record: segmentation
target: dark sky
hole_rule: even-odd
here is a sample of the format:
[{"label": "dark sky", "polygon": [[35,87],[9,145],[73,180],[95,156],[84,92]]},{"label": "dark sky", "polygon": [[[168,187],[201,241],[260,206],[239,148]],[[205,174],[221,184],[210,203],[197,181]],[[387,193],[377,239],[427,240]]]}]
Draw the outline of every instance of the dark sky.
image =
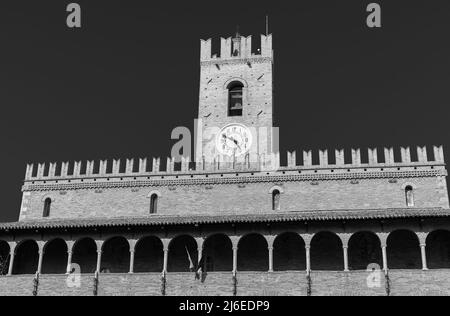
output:
[{"label": "dark sky", "polygon": [[243,35],[256,35],[264,32],[264,17],[270,15],[276,58],[276,123],[281,129],[281,150],[399,145],[422,145],[443,144],[450,148],[449,108],[450,104],[450,0],[415,1],[411,0],[375,1],[382,5],[383,28],[376,30],[367,28],[365,10],[370,1],[361,0],[257,1],[230,1],[226,8],[218,1],[161,1],[77,0],[82,8],[82,30],[71,30],[66,27],[66,5],[73,1],[56,0],[0,1],[0,120],[1,168],[0,193],[2,197],[0,221],[17,220],[21,199],[21,188],[26,162],[46,162],[123,157],[168,156],[173,143],[170,139],[172,128],[179,126],[192,126],[197,113],[199,69],[199,39],[233,35],[238,24]]}]

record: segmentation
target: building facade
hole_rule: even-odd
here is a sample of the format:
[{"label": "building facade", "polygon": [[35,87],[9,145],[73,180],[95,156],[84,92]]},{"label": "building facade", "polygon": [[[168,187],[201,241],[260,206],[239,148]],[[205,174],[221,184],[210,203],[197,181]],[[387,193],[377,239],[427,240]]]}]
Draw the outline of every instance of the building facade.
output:
[{"label": "building facade", "polygon": [[0,224],[0,295],[341,295],[450,295],[450,210],[446,180],[447,174],[442,147],[355,149],[346,150],[289,152],[286,165],[281,164],[277,146],[277,133],[274,128],[273,75],[274,59],[271,35],[262,35],[260,49],[252,49],[252,37],[237,36],[221,40],[220,57],[211,53],[211,40],[201,42],[201,76],[197,144],[194,162],[189,158],[169,158],[164,166],[160,158],[97,161],[27,165],[19,222]]}]

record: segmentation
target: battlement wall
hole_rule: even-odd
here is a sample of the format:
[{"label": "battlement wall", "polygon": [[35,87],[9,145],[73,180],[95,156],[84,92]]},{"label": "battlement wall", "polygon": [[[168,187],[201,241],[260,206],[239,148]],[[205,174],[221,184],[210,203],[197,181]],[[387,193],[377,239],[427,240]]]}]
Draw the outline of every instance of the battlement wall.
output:
[{"label": "battlement wall", "polygon": [[[122,159],[80,162],[73,162],[28,164],[26,168],[25,182],[73,179],[123,178],[152,177],[164,175],[199,175],[207,173],[227,173],[257,171],[267,171],[271,172],[293,170],[367,168],[434,166],[445,166],[443,146],[434,146],[431,152],[434,157],[429,154],[426,147],[417,147],[414,155],[409,147],[400,148],[399,159],[395,159],[395,148],[385,148],[381,151],[377,149],[353,149],[347,153],[343,150],[337,150],[333,153],[327,150],[322,150],[318,152],[304,151],[302,162],[296,152],[287,152],[287,163],[283,165],[280,162],[280,154],[254,156],[250,155],[234,159],[218,156],[211,164],[203,159],[198,162],[192,163],[189,158],[183,158],[181,162],[176,164],[176,158],[168,158],[164,169],[161,163],[161,158],[154,158],[150,166],[148,158],[120,160]],[[313,160],[314,155],[318,156],[317,163]],[[364,163],[363,155],[367,158]]]},{"label": "battlement wall", "polygon": [[252,54],[252,36],[247,37],[243,36],[239,38],[240,43],[240,56],[233,56],[232,50],[233,42],[233,38],[221,38],[220,56],[212,55],[212,39],[201,40],[201,62],[214,61],[237,59],[264,58],[273,58],[272,39],[272,35],[261,35],[261,45],[259,54]]}]

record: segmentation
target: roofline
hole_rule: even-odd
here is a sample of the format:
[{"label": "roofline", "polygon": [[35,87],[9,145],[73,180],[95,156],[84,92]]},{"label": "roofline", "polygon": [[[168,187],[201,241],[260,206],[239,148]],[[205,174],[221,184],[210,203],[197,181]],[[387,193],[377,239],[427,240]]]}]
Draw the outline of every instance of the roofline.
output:
[{"label": "roofline", "polygon": [[450,209],[438,208],[416,208],[412,209],[392,209],[370,210],[346,210],[314,211],[278,214],[236,215],[205,216],[203,215],[181,216],[153,216],[134,218],[112,218],[71,219],[42,220],[34,221],[25,221],[0,224],[0,232],[5,232],[44,229],[73,229],[96,228],[144,227],[163,226],[204,225],[231,224],[281,223],[312,221],[320,222],[329,221],[356,220],[377,220],[400,219],[423,218],[450,218]]}]

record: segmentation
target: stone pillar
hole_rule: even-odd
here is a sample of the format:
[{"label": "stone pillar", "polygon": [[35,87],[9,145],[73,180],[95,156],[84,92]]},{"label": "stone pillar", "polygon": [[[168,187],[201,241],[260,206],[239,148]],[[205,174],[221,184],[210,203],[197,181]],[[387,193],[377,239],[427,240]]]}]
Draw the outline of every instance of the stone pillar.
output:
[{"label": "stone pillar", "polygon": [[274,272],[273,263],[273,253],[274,247],[268,247],[269,255],[269,272]]},{"label": "stone pillar", "polygon": [[238,267],[238,248],[237,246],[233,246],[233,273],[237,273]]},{"label": "stone pillar", "polygon": [[385,272],[386,274],[388,271],[388,262],[387,251],[387,247],[386,245],[382,245],[382,249],[383,265],[383,269]]},{"label": "stone pillar", "polygon": [[164,250],[164,255],[163,272],[166,273],[167,273],[168,269],[168,261],[169,249],[165,247]]},{"label": "stone pillar", "polygon": [[343,248],[344,260],[344,270],[345,272],[349,272],[350,271],[349,268],[348,250],[348,246],[344,246]]},{"label": "stone pillar", "polygon": [[10,259],[8,272],[8,276],[11,276],[13,274],[13,270],[15,257],[16,244],[10,244]]},{"label": "stone pillar", "polygon": [[70,250],[69,249],[68,254],[67,267],[66,274],[70,274],[72,271],[72,262],[73,252],[74,251]]},{"label": "stone pillar", "polygon": [[135,259],[135,255],[136,245],[138,241],[134,239],[131,239],[127,241],[129,242],[130,256],[129,273],[132,274],[134,273]]},{"label": "stone pillar", "polygon": [[37,273],[40,274],[41,274],[42,270],[43,259],[44,253],[44,249],[39,249],[39,257]]},{"label": "stone pillar", "polygon": [[310,252],[311,248],[310,250],[310,245],[308,245],[305,247],[306,253],[306,270],[308,274],[311,272],[311,259]]},{"label": "stone pillar", "polygon": [[421,248],[422,262],[422,266],[424,271],[428,270],[427,259],[426,248],[426,244],[421,244]]},{"label": "stone pillar", "polygon": [[[66,241],[67,245],[68,254],[67,267],[66,274],[68,275],[72,272],[73,250],[75,243],[76,242],[69,240],[71,241]],[[80,272],[81,274],[81,271]]]},{"label": "stone pillar", "polygon": [[102,250],[97,250],[97,262],[96,273],[100,273],[101,272],[101,268],[102,254]]},{"label": "stone pillar", "polygon": [[130,249],[130,266],[129,273],[132,274],[134,273],[134,267],[135,255],[135,251],[134,249]]},{"label": "stone pillar", "polygon": [[198,261],[197,262],[198,266],[199,266],[202,259],[203,254],[203,250],[204,240],[203,238],[196,238],[197,246],[198,255],[197,257]]}]

